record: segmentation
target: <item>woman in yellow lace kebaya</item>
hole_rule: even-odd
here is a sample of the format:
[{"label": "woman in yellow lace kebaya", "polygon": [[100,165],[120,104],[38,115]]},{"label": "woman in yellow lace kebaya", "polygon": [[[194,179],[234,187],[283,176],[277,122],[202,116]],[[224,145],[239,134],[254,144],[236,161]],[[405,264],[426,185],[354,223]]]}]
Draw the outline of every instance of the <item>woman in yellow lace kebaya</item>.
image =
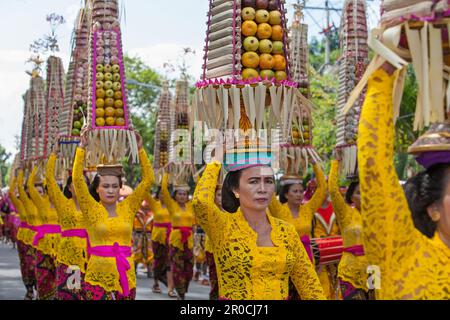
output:
[{"label": "woman in yellow lace kebaya", "polygon": [[[227,165],[228,173],[223,184],[222,193],[223,212],[214,203],[216,185],[221,166],[217,159],[208,164],[196,188],[193,201],[197,220],[208,236],[212,245],[218,273],[220,299],[252,300],[259,299],[269,299],[278,300],[287,299],[289,294],[289,277],[293,281],[302,299],[325,299],[319,280],[312,264],[293,226],[268,214],[268,206],[275,190],[275,180],[272,168],[267,165],[272,160],[263,158],[260,161],[246,165],[237,164]],[[254,159],[251,153],[245,158]]]},{"label": "woman in yellow lace kebaya", "polygon": [[[82,300],[81,286],[84,281],[84,277],[88,259],[88,254],[87,250],[89,241],[86,229],[84,218],[78,203],[71,176],[67,180],[64,192],[61,191],[54,176],[55,170],[56,154],[52,153],[48,160],[46,170],[46,177],[48,192],[51,201],[55,206],[62,230],[61,237],[57,251],[57,289],[56,298],[59,300]],[[73,285],[70,279],[76,277],[76,281]]]},{"label": "woman in yellow lace kebaya", "polygon": [[142,203],[140,208],[136,214],[134,221],[133,228],[133,248],[134,264],[136,272],[139,264],[143,264],[147,270],[147,277],[151,278],[153,259],[153,254],[151,246],[151,236],[153,225],[153,214],[148,203],[145,199]]},{"label": "woman in yellow lace kebaya", "polygon": [[376,289],[377,299],[450,299],[450,175],[449,162],[432,166],[422,173],[419,185],[419,199],[423,207],[422,214],[430,217],[437,227],[430,239],[415,228],[411,212],[394,167],[394,150],[395,132],[392,97],[394,82],[393,67],[386,64],[370,77],[360,120],[358,137],[358,161],[361,195],[364,250],[369,263],[374,271],[370,278]]},{"label": "woman in yellow lace kebaya", "polygon": [[122,168],[118,166],[97,166],[98,173],[91,184],[90,192],[84,180],[83,173],[85,154],[85,147],[88,142],[84,131],[76,153],[72,175],[77,199],[85,220],[91,246],[89,250],[90,257],[86,271],[84,284],[82,288],[85,300],[116,300],[135,299],[136,289],[136,276],[133,268],[132,249],[132,233],[134,217],[141,204],[146,192],[154,181],[153,172],[146,153],[142,146],[142,138],[137,134],[140,161],[142,172],[142,179],[135,191],[124,200],[118,204],[121,182]]},{"label": "woman in yellow lace kebaya", "polygon": [[153,214],[153,226],[151,238],[153,252],[154,254],[153,265],[154,283],[152,289],[153,293],[162,293],[158,282],[161,281],[168,289],[168,295],[173,298],[178,297],[174,291],[174,285],[173,274],[170,269],[170,260],[169,239],[171,232],[171,218],[168,209],[158,200],[161,192],[160,186],[154,198],[150,193],[146,193],[146,200],[148,203]]},{"label": "woman in yellow lace kebaya", "polygon": [[359,185],[359,181],[352,181],[348,189],[345,201],[340,192],[338,183],[339,177],[339,162],[341,159],[340,151],[336,150],[335,155],[336,160],[332,160],[331,169],[328,181],[328,188],[337,218],[342,234],[344,245],[344,251],[338,266],[338,277],[343,299],[346,300],[366,300],[370,298],[367,286],[367,280],[368,276],[367,271],[368,263],[364,253],[364,249],[362,243],[362,220],[360,212],[361,208]]},{"label": "woman in yellow lace kebaya", "polygon": [[161,197],[168,210],[170,215],[172,228],[169,239],[170,249],[170,254],[171,270],[173,275],[174,285],[178,295],[178,299],[183,300],[188,290],[189,284],[193,276],[193,239],[192,228],[194,224],[194,217],[192,205],[188,200],[189,194],[189,186],[175,186],[174,190],[173,199],[168,191],[168,173],[163,176],[161,188]]},{"label": "woman in yellow lace kebaya", "polygon": [[56,253],[59,242],[61,229],[59,223],[57,214],[48,197],[45,193],[43,184],[36,181],[38,167],[34,166],[27,183],[27,188],[31,198],[36,207],[41,220],[41,225],[37,227],[37,233],[33,240],[33,245],[36,245],[38,249],[36,265],[37,283],[37,287],[39,299],[44,300],[53,300],[56,295]]},{"label": "woman in yellow lace kebaya", "polygon": [[22,278],[24,284],[26,288],[25,300],[32,300],[34,296],[34,290],[36,286],[35,265],[35,254],[34,249],[32,246],[32,241],[35,232],[32,229],[31,225],[28,224],[28,220],[24,204],[17,198],[15,188],[16,190],[16,178],[12,177],[9,190],[9,196],[19,214],[21,220],[17,236],[18,240],[17,244]]}]

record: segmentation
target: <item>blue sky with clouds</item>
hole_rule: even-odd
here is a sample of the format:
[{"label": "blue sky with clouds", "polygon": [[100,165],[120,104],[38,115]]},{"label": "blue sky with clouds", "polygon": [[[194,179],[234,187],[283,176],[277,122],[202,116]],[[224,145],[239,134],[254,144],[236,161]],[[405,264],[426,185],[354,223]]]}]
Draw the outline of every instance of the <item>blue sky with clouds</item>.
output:
[{"label": "blue sky with clouds", "polygon": [[[0,51],[0,143],[10,152],[15,153],[15,136],[20,132],[23,113],[22,95],[29,86],[29,76],[24,72],[32,67],[24,63],[29,57],[29,44],[51,31],[45,15],[54,12],[63,15],[67,21],[65,25],[60,26],[57,32],[59,39],[60,51],[58,55],[63,59],[66,70],[70,56],[70,41],[75,17],[85,0],[0,0],[0,11],[2,15],[0,22],[1,37]],[[152,67],[161,72],[164,62],[176,63],[182,48],[189,46],[196,50],[196,56],[189,60],[191,74],[198,78],[201,71],[201,60],[206,28],[206,15],[208,8],[208,0],[123,0],[122,32],[124,49],[127,54],[140,56]],[[325,17],[323,12],[312,10],[304,16],[310,27],[310,37],[319,36],[320,26],[325,26]],[[378,22],[379,0],[369,2],[368,16],[372,27]],[[307,6],[323,6],[325,0],[307,0]],[[292,17],[293,12],[291,4],[296,0],[287,0],[288,18]],[[337,8],[342,6],[343,1],[330,0],[331,7]],[[331,19],[339,26],[339,14],[332,12]]]}]

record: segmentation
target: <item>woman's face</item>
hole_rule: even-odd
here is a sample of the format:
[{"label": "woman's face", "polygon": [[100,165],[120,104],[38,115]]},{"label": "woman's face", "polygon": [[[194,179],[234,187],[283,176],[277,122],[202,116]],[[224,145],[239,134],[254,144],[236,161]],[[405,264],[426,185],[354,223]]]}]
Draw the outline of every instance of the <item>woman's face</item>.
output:
[{"label": "woman's face", "polygon": [[300,206],[302,202],[304,197],[303,198],[304,189],[302,185],[300,184],[294,184],[289,187],[288,191],[285,195],[289,205],[291,205]]},{"label": "woman's face", "polygon": [[120,188],[119,177],[115,176],[100,176],[100,180],[99,185],[96,190],[99,195],[100,199],[103,204],[110,205],[115,204],[119,199],[119,194]]},{"label": "woman's face", "polygon": [[360,211],[361,211],[361,203],[360,194],[360,190],[359,183],[355,188],[351,198],[352,202],[357,210]]},{"label": "woman's face", "polygon": [[35,187],[37,191],[41,197],[44,196],[44,190],[42,186],[40,185],[39,185]]},{"label": "woman's face", "polygon": [[177,190],[175,197],[176,202],[181,205],[184,205],[188,200],[188,192],[185,190]]},{"label": "woman's face", "polygon": [[250,210],[259,211],[267,209],[275,190],[275,182],[274,173],[271,167],[251,167],[243,170],[239,182],[239,190],[232,190],[239,195],[240,206]]},{"label": "woman's face", "polygon": [[220,209],[222,206],[222,191],[220,188],[216,190],[215,195],[215,201],[214,199],[216,206],[218,206]]}]

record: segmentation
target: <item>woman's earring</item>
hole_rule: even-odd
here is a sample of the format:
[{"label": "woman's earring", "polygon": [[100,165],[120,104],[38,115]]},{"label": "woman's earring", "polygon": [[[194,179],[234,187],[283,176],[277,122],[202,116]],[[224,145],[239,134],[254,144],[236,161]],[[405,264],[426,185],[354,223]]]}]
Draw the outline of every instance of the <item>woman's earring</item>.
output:
[{"label": "woman's earring", "polygon": [[237,199],[239,199],[239,194],[236,193],[234,194]]},{"label": "woman's earring", "polygon": [[431,213],[431,218],[433,221],[434,222],[438,222],[440,219],[440,212],[436,210],[437,211],[433,211],[432,215]]}]

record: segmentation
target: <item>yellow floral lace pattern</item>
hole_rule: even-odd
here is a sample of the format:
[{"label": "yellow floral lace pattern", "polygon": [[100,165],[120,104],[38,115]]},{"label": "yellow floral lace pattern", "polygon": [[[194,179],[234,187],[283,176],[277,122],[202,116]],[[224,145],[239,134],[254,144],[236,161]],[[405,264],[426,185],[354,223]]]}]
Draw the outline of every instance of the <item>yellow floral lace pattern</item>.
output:
[{"label": "yellow floral lace pattern", "polygon": [[257,234],[251,229],[240,210],[233,214],[223,212],[214,204],[214,194],[220,167],[218,161],[207,165],[195,191],[193,202],[197,220],[210,239],[214,252],[219,279],[220,296],[229,299],[286,299],[288,295],[288,280],[290,276],[300,294],[302,299],[324,299],[323,291],[318,278],[304,248],[301,244],[293,225],[267,215],[272,227],[271,238],[276,248],[262,248],[257,246]]},{"label": "yellow floral lace pattern", "polygon": [[[153,171],[150,165],[147,155],[142,148],[139,152],[139,156],[142,172],[142,179],[140,183],[133,193],[117,205],[116,213],[117,217],[110,217],[104,206],[92,198],[83,177],[83,173],[85,154],[85,149],[78,148],[76,152],[73,173],[73,182],[81,210],[85,218],[88,232],[92,246],[111,246],[116,242],[122,246],[131,246],[133,224],[136,212],[138,211],[145,196],[146,190],[149,189],[154,180]],[[85,276],[85,280],[91,284],[100,286],[109,292],[114,291],[122,291],[120,284],[115,258],[103,257],[92,255],[89,260]],[[128,257],[127,260],[131,267],[127,272],[129,287],[131,289],[136,287],[136,280],[132,257]]]},{"label": "yellow floral lace pattern", "polygon": [[[174,229],[174,227],[192,227],[194,223],[194,216],[192,204],[190,201],[186,203],[184,211],[171,196],[168,190],[168,173],[163,176],[161,187],[161,196],[164,204],[165,203],[171,218],[172,225],[172,229],[169,240],[170,245],[183,250],[184,246],[182,242],[182,234],[180,230]],[[188,239],[188,248],[193,250],[193,235],[192,232]]]},{"label": "yellow floral lace pattern", "polygon": [[[153,213],[153,223],[171,223],[170,217],[170,213],[169,215],[168,209],[163,207],[160,201],[155,200],[151,195],[147,193],[146,199],[149,204],[150,208]],[[151,240],[166,245],[166,235],[167,229],[163,227],[153,226]]]},{"label": "yellow floral lace pattern", "polygon": [[[331,162],[331,168],[329,178],[328,180],[329,190],[337,220],[341,230],[344,244],[344,248],[355,246],[362,245],[363,241],[362,236],[362,220],[361,215],[356,208],[350,207],[345,201],[339,191],[338,181],[339,169],[339,162],[335,160]],[[367,291],[367,284],[366,282],[368,277],[367,270],[368,263],[365,255],[361,256],[356,256],[348,252],[344,252],[338,267],[338,277],[347,282],[351,283],[355,288],[362,289]]]},{"label": "yellow floral lace pattern", "polygon": [[[77,208],[73,200],[66,198],[60,189],[57,183],[54,175],[55,169],[56,155],[52,153],[47,163],[46,172],[46,178],[49,196],[56,209],[56,212],[63,231],[74,229],[85,229],[86,227],[85,221],[82,213]],[[57,261],[68,266],[78,266],[83,273],[85,272],[88,259],[87,250],[87,240],[79,237],[65,237],[60,239],[57,249]]]},{"label": "yellow floral lace pattern", "polygon": [[[28,196],[25,192],[24,188],[23,179],[23,171],[19,170],[17,181],[17,185],[20,199],[24,206],[27,215],[27,219],[28,223],[32,226],[40,226],[41,222],[37,209],[33,202]],[[30,242],[26,244],[32,245],[33,240],[36,233],[37,232],[29,230],[28,233],[29,241]],[[33,247],[37,249],[34,245]]]},{"label": "yellow floral lace pattern", "polygon": [[364,248],[369,264],[379,266],[381,274],[381,290],[376,290],[378,299],[450,299],[450,250],[439,238],[437,233],[433,239],[429,239],[420,233],[414,226],[407,202],[394,167],[394,148],[395,134],[394,129],[392,96],[394,76],[389,76],[384,70],[379,69],[370,78],[365,102],[363,106],[359,127],[358,154],[362,210]]}]

